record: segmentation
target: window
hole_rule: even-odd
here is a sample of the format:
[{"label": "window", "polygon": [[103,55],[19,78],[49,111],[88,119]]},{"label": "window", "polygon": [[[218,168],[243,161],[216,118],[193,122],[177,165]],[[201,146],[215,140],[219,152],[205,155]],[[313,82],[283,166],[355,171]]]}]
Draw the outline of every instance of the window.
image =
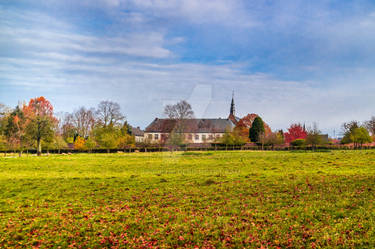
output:
[{"label": "window", "polygon": [[154,136],[155,140],[158,140],[159,138],[159,134],[155,134]]},{"label": "window", "polygon": [[206,135],[202,135],[202,140],[206,140]]},{"label": "window", "polygon": [[148,139],[151,140],[152,140],[152,134],[148,134]]},{"label": "window", "polygon": [[188,140],[192,140],[193,139],[193,135],[192,134],[188,134]]},{"label": "window", "polygon": [[209,140],[213,140],[213,135],[211,133],[209,136]]},{"label": "window", "polygon": [[199,140],[199,135],[197,133],[195,136],[195,140]]}]

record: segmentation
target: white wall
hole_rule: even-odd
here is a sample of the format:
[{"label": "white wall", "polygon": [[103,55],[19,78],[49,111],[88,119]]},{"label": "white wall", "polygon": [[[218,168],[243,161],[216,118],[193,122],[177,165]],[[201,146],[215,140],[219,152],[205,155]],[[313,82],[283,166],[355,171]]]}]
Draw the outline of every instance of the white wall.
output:
[{"label": "white wall", "polygon": [[[185,137],[185,141],[189,143],[196,143],[213,142],[217,137],[221,137],[225,134],[223,133],[184,133]],[[160,142],[163,134],[168,136],[170,134],[166,133],[159,133],[151,132],[153,133],[145,132],[144,135],[144,139],[155,143]],[[192,140],[188,139],[188,135],[191,134],[192,134]],[[210,139],[210,135],[212,135],[212,139]],[[205,140],[203,139],[204,135],[206,139]],[[155,134],[157,137],[157,139],[155,139]]]}]

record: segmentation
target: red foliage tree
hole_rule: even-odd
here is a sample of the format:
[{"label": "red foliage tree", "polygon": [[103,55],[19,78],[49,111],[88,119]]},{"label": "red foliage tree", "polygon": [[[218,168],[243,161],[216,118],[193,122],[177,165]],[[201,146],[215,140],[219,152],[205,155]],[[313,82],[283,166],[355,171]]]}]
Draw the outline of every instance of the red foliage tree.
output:
[{"label": "red foliage tree", "polygon": [[306,139],[307,135],[307,133],[305,129],[299,124],[292,124],[288,130],[289,131],[284,134],[285,138],[285,142],[288,143],[290,143],[295,140],[298,139]]}]

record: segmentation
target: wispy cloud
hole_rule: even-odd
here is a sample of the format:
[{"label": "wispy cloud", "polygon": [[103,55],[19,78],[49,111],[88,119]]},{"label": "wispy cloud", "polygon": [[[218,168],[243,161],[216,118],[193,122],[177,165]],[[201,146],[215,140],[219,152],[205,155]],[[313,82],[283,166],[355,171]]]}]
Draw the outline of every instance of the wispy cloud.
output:
[{"label": "wispy cloud", "polygon": [[36,3],[34,8],[11,6],[0,7],[0,47],[0,100],[12,105],[23,99],[44,95],[52,101],[58,111],[69,111],[81,105],[94,106],[102,99],[112,99],[120,103],[126,115],[133,124],[144,126],[156,116],[162,115],[163,104],[188,98],[200,115],[211,117],[226,117],[232,89],[236,91],[236,102],[239,115],[244,115],[250,112],[260,113],[273,128],[285,128],[292,122],[318,122],[321,128],[329,131],[340,126],[341,122],[352,119],[362,120],[370,116],[375,103],[370,93],[375,90],[373,67],[374,40],[375,12],[360,6],[348,12],[351,6],[333,9],[324,1],[311,2],[286,0],[279,3],[219,0],[213,1],[183,0],[119,0],[73,1]]}]

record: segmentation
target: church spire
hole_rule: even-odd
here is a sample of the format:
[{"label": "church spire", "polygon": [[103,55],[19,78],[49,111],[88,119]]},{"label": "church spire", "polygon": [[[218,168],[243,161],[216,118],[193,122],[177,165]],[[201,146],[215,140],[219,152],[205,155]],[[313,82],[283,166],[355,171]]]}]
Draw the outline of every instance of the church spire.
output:
[{"label": "church spire", "polygon": [[232,98],[230,111],[230,115],[236,116],[235,115],[235,111],[234,96],[234,89],[232,92]]}]

